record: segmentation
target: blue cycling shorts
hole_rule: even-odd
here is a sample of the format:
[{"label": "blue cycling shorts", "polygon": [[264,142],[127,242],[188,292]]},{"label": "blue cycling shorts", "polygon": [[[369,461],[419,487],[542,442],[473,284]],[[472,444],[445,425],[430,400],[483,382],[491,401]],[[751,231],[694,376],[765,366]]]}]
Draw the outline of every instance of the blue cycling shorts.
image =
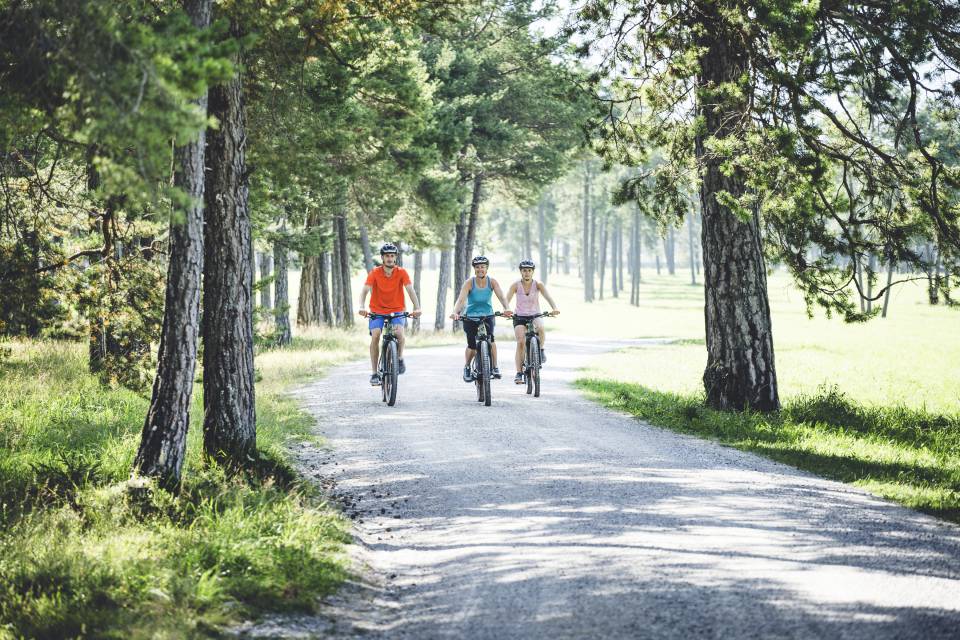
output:
[{"label": "blue cycling shorts", "polygon": [[[368,320],[368,327],[371,333],[375,329],[383,329],[385,322],[385,318],[381,317],[373,318]],[[395,326],[406,326],[406,318],[400,315],[390,318],[390,323]]]}]

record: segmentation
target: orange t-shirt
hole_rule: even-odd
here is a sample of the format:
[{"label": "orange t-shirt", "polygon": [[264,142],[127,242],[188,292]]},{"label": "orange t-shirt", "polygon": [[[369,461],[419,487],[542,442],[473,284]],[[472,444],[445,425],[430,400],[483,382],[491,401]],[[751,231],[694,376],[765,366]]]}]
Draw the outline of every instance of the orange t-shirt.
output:
[{"label": "orange t-shirt", "polygon": [[382,266],[373,269],[368,275],[365,284],[372,287],[370,310],[376,313],[390,313],[401,312],[405,310],[404,295],[404,287],[412,283],[408,274],[402,267],[394,267],[391,277],[387,277]]}]

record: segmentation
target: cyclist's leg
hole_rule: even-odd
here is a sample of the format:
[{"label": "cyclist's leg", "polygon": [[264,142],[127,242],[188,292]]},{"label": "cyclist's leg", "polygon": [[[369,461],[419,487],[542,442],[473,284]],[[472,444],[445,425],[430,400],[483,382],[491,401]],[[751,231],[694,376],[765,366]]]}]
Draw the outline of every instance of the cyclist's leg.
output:
[{"label": "cyclist's leg", "polygon": [[394,331],[396,336],[398,340],[398,359],[402,359],[405,341],[404,326],[401,322],[394,325]]},{"label": "cyclist's leg", "polygon": [[369,348],[372,369],[372,373],[378,373],[380,339],[382,331],[380,328],[370,329],[371,340]]},{"label": "cyclist's leg", "polygon": [[540,343],[540,347],[542,351],[545,344],[545,324],[541,318],[537,318],[534,322],[535,328],[537,332]]},{"label": "cyclist's leg", "polygon": [[520,373],[522,370],[524,356],[525,342],[525,327],[522,325],[516,325],[514,328],[516,339],[515,362],[517,372]]}]

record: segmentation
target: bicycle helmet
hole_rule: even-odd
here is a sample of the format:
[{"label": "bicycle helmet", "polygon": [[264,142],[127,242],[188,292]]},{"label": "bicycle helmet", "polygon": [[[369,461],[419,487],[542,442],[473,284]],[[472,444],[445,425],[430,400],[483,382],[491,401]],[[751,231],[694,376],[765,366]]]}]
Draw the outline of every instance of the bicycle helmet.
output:
[{"label": "bicycle helmet", "polygon": [[382,245],[380,249],[380,255],[388,254],[392,253],[393,254],[398,254],[398,250],[397,246],[389,242]]},{"label": "bicycle helmet", "polygon": [[489,260],[486,256],[478,255],[473,258],[471,263],[473,267],[480,265],[489,265]]},{"label": "bicycle helmet", "polygon": [[530,269],[535,269],[535,264],[532,260],[526,259],[519,262],[519,269],[529,268]]}]

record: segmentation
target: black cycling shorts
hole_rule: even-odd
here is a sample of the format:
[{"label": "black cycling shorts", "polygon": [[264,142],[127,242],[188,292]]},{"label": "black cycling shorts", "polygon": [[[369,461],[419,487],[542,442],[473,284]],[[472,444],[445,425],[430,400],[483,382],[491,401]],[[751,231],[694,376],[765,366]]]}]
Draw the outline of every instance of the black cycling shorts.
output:
[{"label": "black cycling shorts", "polygon": [[[477,347],[476,338],[479,326],[479,321],[463,319],[463,327],[466,334],[468,347],[476,351]],[[487,328],[487,332],[489,336],[490,342],[494,342],[495,338],[494,336],[495,316],[486,316],[483,320]]]},{"label": "black cycling shorts", "polygon": [[521,326],[525,326],[529,321],[533,320],[535,327],[538,327],[541,321],[540,318],[536,318],[532,316],[524,316],[512,315],[513,323],[513,327]]}]

